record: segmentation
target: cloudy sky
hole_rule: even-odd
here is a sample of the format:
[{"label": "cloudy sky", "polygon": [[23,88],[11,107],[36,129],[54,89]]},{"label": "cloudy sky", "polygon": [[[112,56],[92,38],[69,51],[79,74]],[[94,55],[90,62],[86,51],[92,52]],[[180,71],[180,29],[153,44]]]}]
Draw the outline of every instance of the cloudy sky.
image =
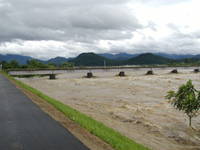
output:
[{"label": "cloudy sky", "polygon": [[66,57],[74,57],[83,52],[110,53],[114,54],[123,52],[131,54],[150,52],[154,53],[159,52],[181,54],[200,54],[200,0],[0,0],[0,54],[18,54],[46,60],[57,56]]}]

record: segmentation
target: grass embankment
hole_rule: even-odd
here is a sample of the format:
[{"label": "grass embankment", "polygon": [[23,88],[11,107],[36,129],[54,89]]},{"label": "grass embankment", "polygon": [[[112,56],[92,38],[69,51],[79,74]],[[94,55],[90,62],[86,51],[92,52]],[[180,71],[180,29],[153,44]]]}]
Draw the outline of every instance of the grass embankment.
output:
[{"label": "grass embankment", "polygon": [[[81,126],[85,128],[93,134],[97,136],[103,140],[104,141],[108,143],[114,148],[120,150],[148,150],[148,148],[141,145],[124,136],[110,128],[97,121],[96,121],[90,117],[73,109],[68,106],[63,104],[60,102],[45,95],[39,91],[17,80],[12,77],[8,76],[14,80],[20,85],[31,92],[37,95],[41,98],[45,100],[51,104],[60,111],[62,112],[72,120]],[[3,74],[7,75],[6,73]]]}]

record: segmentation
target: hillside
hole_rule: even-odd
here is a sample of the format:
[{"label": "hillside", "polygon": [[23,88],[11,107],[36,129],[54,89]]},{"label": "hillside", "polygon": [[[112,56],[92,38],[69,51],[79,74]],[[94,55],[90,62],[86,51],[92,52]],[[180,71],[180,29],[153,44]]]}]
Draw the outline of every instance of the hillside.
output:
[{"label": "hillside", "polygon": [[173,54],[159,53],[154,53],[154,55],[156,55],[164,57],[170,59],[179,60],[187,58],[192,58],[197,56],[195,55],[187,54],[181,55],[183,54]]},{"label": "hillside", "polygon": [[116,54],[105,53],[101,54],[97,54],[99,55],[110,59],[119,60],[127,60],[134,57],[138,56],[138,54],[132,54],[122,53]]},{"label": "hillside", "polygon": [[55,63],[58,65],[56,66],[61,66],[62,62],[66,62],[74,58],[68,58],[60,57],[56,57],[51,59],[50,59],[46,61],[41,60],[37,59],[36,60],[37,62],[41,62],[45,64],[51,63]]},{"label": "hillside", "polygon": [[29,60],[34,59],[32,57],[19,55],[15,55],[11,54],[3,55],[0,54],[0,62],[4,60],[10,63],[10,61],[15,60],[18,62],[19,62],[20,65],[26,64],[27,60]]},{"label": "hillside", "polygon": [[52,63],[56,63],[58,65],[56,66],[61,66],[62,62],[66,62],[74,58],[69,58],[59,57],[55,57],[57,58],[53,58],[47,61],[44,61],[44,64]]},{"label": "hillside", "polygon": [[171,60],[172,59],[164,58],[165,57],[155,55],[151,53],[144,53],[146,54],[142,54],[136,57],[132,58],[125,62],[126,64],[131,65],[137,65],[148,64],[146,65],[151,64],[166,64],[170,62]]},{"label": "hillside", "polygon": [[[170,62],[171,60],[175,63],[185,62],[185,58],[189,58],[190,62],[195,62],[200,61],[200,55],[179,55],[173,54],[157,53],[157,56],[156,54],[148,53],[137,55],[139,54],[131,55],[124,53],[115,54],[115,55],[107,53],[103,54],[87,53],[83,53],[78,56],[79,57],[73,58],[56,57],[46,61],[39,60],[37,59],[38,62],[42,62],[45,64],[51,63],[55,63],[59,66],[60,66],[62,62],[66,62],[66,61],[75,63],[76,66],[82,65],[85,66],[104,66],[104,60],[107,67],[108,66],[112,66],[127,65],[131,65],[150,64],[166,64]],[[12,60],[14,60],[18,61],[20,65],[26,64],[27,60],[35,59],[28,56],[14,55],[8,54],[10,55],[1,55],[0,53],[0,62],[4,60],[8,62]],[[132,58],[128,59],[128,58],[132,56]],[[171,59],[173,58],[178,58],[178,59]],[[100,56],[103,55],[105,56]],[[161,55],[163,56],[158,56]],[[193,56],[192,58],[190,57]],[[108,59],[111,58],[113,59]]]},{"label": "hillside", "polygon": [[193,56],[196,58],[196,57],[199,58],[200,58],[200,54],[198,55]]},{"label": "hillside", "polygon": [[[139,55],[142,55],[140,54],[129,54],[125,53],[113,54],[107,53],[103,53],[101,54],[97,54],[99,55],[110,59],[119,60],[127,60],[131,58],[136,57]],[[200,58],[200,55],[184,54],[174,54],[158,53],[152,53],[155,55],[164,57],[170,59],[177,60],[181,60],[187,58],[195,58],[193,57],[197,58],[196,57]]]},{"label": "hillside", "polygon": [[74,59],[68,61],[68,62],[72,62],[76,65],[75,66],[83,65],[84,66],[104,66],[104,60],[106,64],[106,66],[111,65],[120,65],[124,62],[120,61],[118,61],[109,59],[102,56],[100,56],[94,53],[83,53],[81,54],[77,57]]}]

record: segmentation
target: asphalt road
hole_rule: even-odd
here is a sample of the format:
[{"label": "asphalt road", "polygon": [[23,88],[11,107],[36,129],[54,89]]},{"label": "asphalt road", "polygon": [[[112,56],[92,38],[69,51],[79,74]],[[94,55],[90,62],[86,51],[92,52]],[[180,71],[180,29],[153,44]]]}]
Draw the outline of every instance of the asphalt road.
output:
[{"label": "asphalt road", "polygon": [[60,124],[54,120],[44,112],[34,103],[22,92],[18,89],[8,80],[0,73],[0,150],[21,150],[19,149],[28,150],[87,150],[89,149],[85,146],[77,139],[66,129]]}]

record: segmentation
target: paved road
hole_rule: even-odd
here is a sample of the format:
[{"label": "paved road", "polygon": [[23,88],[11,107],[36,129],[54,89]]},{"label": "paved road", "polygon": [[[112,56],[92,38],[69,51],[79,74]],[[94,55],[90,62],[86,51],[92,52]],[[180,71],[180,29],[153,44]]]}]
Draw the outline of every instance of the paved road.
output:
[{"label": "paved road", "polygon": [[28,150],[88,150],[88,148],[86,147],[67,130],[61,125],[45,113],[24,94],[11,83],[0,73],[0,150],[21,150],[19,149]]}]

